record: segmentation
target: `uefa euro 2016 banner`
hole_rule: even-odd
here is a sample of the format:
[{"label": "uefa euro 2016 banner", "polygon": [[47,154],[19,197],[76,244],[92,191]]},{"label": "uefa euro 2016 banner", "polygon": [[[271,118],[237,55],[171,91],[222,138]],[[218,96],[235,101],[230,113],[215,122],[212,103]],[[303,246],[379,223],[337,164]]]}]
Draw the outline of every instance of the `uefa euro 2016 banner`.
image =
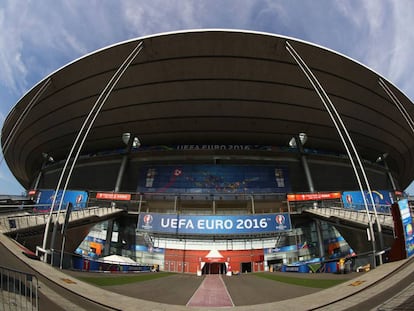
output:
[{"label": "uefa euro 2016 banner", "polygon": [[388,191],[382,190],[375,190],[370,192],[364,190],[364,198],[361,191],[346,191],[342,193],[342,200],[345,208],[358,209],[363,210],[365,207],[365,200],[369,209],[372,210],[371,194],[376,206],[376,210],[379,212],[389,212],[389,208],[393,202],[392,194]]},{"label": "uefa euro 2016 banner", "polygon": [[137,192],[178,193],[193,193],[197,194],[226,193],[286,193],[290,191],[290,182],[287,167],[271,166],[235,165],[194,165],[184,164],[182,165],[162,165],[144,166],[140,168],[139,179],[137,187]]},{"label": "uefa euro 2016 banner", "polygon": [[41,212],[50,211],[54,199],[54,210],[57,210],[62,200],[61,208],[65,210],[67,206],[70,202],[72,204],[73,210],[75,210],[86,207],[88,198],[88,193],[84,191],[80,191],[70,190],[65,191],[63,200],[62,197],[63,191],[59,190],[55,196],[55,190],[47,189],[40,189],[37,194],[35,210]]},{"label": "uefa euro 2016 banner", "polygon": [[141,213],[139,217],[138,226],[137,230],[147,232],[186,235],[237,235],[261,233],[270,233],[291,230],[291,222],[289,213],[269,214],[239,215],[202,215],[163,214],[155,213]]}]

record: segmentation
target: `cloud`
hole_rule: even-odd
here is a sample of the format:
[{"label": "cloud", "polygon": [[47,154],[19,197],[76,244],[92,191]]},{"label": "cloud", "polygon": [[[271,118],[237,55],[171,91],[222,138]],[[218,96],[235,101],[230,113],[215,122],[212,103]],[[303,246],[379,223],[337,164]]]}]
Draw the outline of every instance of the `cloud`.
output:
[{"label": "cloud", "polygon": [[412,29],[414,18],[413,4],[409,1],[402,1],[406,5],[395,6],[393,12],[393,18],[395,22],[395,29],[393,45],[387,47],[391,52],[389,73],[389,77],[405,90],[409,92],[413,101],[414,99],[414,85],[412,75],[414,68],[413,54],[414,46],[414,33]]},{"label": "cloud", "polygon": [[201,25],[196,18],[197,14],[197,1],[192,2],[186,1],[147,1],[143,2],[133,1],[124,1],[122,4],[122,13],[125,17],[124,21],[131,26],[133,30],[142,35],[148,35],[154,33],[171,31],[176,30],[201,27]]},{"label": "cloud", "polygon": [[120,22],[115,15],[116,10],[111,9],[112,5],[104,6],[100,5],[101,1],[88,2],[80,1],[53,1],[7,0],[0,4],[0,27],[4,30],[0,39],[0,84],[12,90],[16,95],[20,95],[48,74],[67,63],[94,50],[113,43],[114,35],[113,26]]},{"label": "cloud", "polygon": [[[12,27],[8,27],[8,19],[15,14],[16,7],[11,6],[8,10],[0,9],[0,29],[3,29],[2,34],[0,37],[0,70],[1,74],[0,77],[2,84],[3,84],[17,92],[21,90],[22,87],[25,83],[24,78],[28,71],[22,60],[21,53],[23,43],[20,37],[16,33],[16,28]],[[16,79],[19,75],[22,79]]]},{"label": "cloud", "polygon": [[409,92],[413,99],[414,91],[414,87],[412,87],[411,70],[406,69],[414,67],[414,63],[412,60],[412,51],[414,47],[414,33],[411,31],[414,19],[413,2],[409,0],[393,1],[384,1],[380,2],[373,0],[368,0],[364,1],[358,1],[358,10],[355,9],[356,3],[352,1],[336,1],[338,10],[351,24],[352,33],[356,34],[358,38],[359,44],[350,45],[349,53],[355,58],[373,69],[403,89]]},{"label": "cloud", "polygon": [[230,28],[245,29],[269,32],[290,36],[313,42],[340,52],[358,60],[393,80],[402,81],[407,78],[404,68],[409,60],[408,49],[413,43],[411,28],[413,17],[410,0],[392,1],[384,1],[379,4],[377,0],[353,1],[277,1],[273,0],[183,1],[174,0],[168,1],[157,0],[147,1],[126,0],[120,1],[47,1],[37,2],[26,0],[13,1],[6,0],[0,8],[0,28],[9,30],[0,37],[0,83],[20,94],[46,75],[67,63],[99,48],[135,37],[169,31],[199,28]]}]

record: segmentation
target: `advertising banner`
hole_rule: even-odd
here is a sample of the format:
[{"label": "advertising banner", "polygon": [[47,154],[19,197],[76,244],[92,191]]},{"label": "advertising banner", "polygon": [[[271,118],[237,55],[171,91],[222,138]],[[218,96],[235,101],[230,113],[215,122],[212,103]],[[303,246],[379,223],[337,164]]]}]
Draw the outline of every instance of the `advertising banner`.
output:
[{"label": "advertising banner", "polygon": [[335,192],[323,193],[317,192],[319,193],[314,193],[294,194],[289,194],[288,193],[287,198],[289,202],[300,201],[314,201],[325,200],[340,199],[341,197],[341,193],[339,192]]},{"label": "advertising banner", "polygon": [[[65,193],[62,204],[62,209],[66,209],[66,208],[70,202],[74,211],[75,210],[86,207],[88,198],[88,193],[84,191],[80,191],[66,190]],[[39,205],[34,209],[37,211],[49,211],[53,202],[55,194],[55,190],[48,190],[42,189],[38,191],[38,195],[36,200],[36,204]],[[57,210],[62,199],[62,190],[59,190],[57,194],[56,200],[54,206],[54,210]]]},{"label": "advertising banner", "polygon": [[131,200],[131,194],[123,193],[104,192],[100,192],[96,193],[96,199],[110,200],[123,201],[127,201]]},{"label": "advertising banner", "polygon": [[196,193],[194,194],[215,193],[286,193],[290,191],[290,183],[287,168],[283,167],[269,166],[216,165],[156,165],[154,166],[143,166],[140,170],[137,188],[137,192],[143,192],[148,193],[152,192],[163,193]]},{"label": "advertising banner", "polygon": [[403,228],[404,228],[405,242],[407,254],[407,257],[413,256],[414,252],[414,245],[413,224],[411,214],[407,199],[404,199],[397,202],[400,210]]},{"label": "advertising banner", "polygon": [[[346,191],[342,193],[342,200],[345,208],[359,209],[363,209],[365,208],[363,195],[362,195],[361,191]],[[371,193],[378,212],[381,212],[381,209],[384,209],[384,212],[389,212],[389,208],[393,203],[392,193],[388,191],[380,190],[378,191],[372,191]],[[368,191],[364,191],[365,198],[368,205],[369,209],[372,209],[372,203],[370,198],[370,194]]]},{"label": "advertising banner", "polygon": [[270,214],[238,215],[220,215],[210,216],[170,214],[147,213],[143,213],[139,215],[138,227],[138,231],[172,234],[187,235],[234,235],[253,234],[268,233],[291,230],[291,221],[288,213]]},{"label": "advertising banner", "polygon": [[289,252],[296,251],[301,248],[300,246],[296,245],[288,245],[286,246],[276,247],[272,248],[268,248],[264,250],[265,254],[271,254],[285,252]]},{"label": "advertising banner", "polygon": [[150,146],[142,146],[135,151],[141,152],[139,151],[145,151],[149,150],[154,151],[159,151],[168,150],[166,151],[174,150],[189,151],[189,150],[193,151],[204,150],[224,150],[228,151],[241,150],[252,150],[271,151],[279,147],[273,147],[269,145],[249,145],[229,144],[223,145],[225,144],[208,144],[210,145],[204,144],[189,144],[185,145],[172,145]]}]

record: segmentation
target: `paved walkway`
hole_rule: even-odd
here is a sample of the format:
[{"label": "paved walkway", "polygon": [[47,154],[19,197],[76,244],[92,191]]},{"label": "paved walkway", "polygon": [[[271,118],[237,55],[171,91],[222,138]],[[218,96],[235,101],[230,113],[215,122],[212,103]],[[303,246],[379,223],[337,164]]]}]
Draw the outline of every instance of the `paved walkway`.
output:
[{"label": "paved walkway", "polygon": [[414,283],[411,283],[410,285],[403,290],[397,295],[391,298],[377,308],[377,310],[383,311],[410,310],[414,310]]},{"label": "paved walkway", "polygon": [[[298,291],[310,289],[298,286],[295,290],[290,289],[290,294],[299,294],[294,298],[286,294],[277,301],[266,300],[270,293],[278,294],[276,287],[268,289],[270,282],[279,288],[290,288],[286,285],[275,285],[279,283],[262,279],[250,274],[244,275],[239,279],[235,277],[223,277],[232,299],[236,307],[226,307],[239,311],[250,310],[265,311],[286,310],[293,311],[316,310],[370,310],[360,308],[361,304],[381,294],[385,293],[392,287],[404,282],[414,283],[414,258],[407,260],[384,264],[366,273],[352,273],[353,278],[339,285],[323,290],[305,293]],[[46,278],[80,297],[84,297],[95,302],[108,310],[149,310],[153,311],[164,310],[174,311],[179,310],[222,310],[223,308],[192,306],[185,306],[200,285],[203,279],[199,277],[190,275],[177,275],[172,278],[168,277],[160,279],[155,283],[139,282],[150,291],[156,291],[154,285],[162,283],[164,287],[171,287],[178,300],[171,296],[166,295],[168,300],[163,302],[151,301],[127,296],[126,287],[121,288],[123,296],[111,288],[103,289],[81,281],[67,272],[58,270],[42,262],[30,259],[23,255],[21,250],[14,241],[0,234],[0,242],[4,245],[17,257]],[[241,305],[242,298],[236,296],[237,291],[250,300],[250,305]],[[414,297],[414,288],[407,285],[406,298]],[[246,294],[250,292],[258,297],[258,302]],[[130,287],[131,294],[137,296],[136,287]],[[400,301],[393,303],[401,305],[407,300],[401,297]],[[62,303],[62,310],[67,310]],[[183,299],[178,302],[180,294]],[[254,286],[250,282],[257,282]],[[382,305],[382,301],[376,305]],[[182,283],[176,282],[181,279]],[[260,292],[263,296],[258,296]],[[376,308],[372,310],[380,310]]]}]

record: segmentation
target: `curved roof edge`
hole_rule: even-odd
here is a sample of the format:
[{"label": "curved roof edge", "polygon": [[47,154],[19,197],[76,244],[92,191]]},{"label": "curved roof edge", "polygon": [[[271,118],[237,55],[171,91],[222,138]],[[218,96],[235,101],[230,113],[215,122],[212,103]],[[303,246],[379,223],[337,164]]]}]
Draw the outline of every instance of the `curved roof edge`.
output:
[{"label": "curved roof edge", "polygon": [[17,104],[28,94],[42,83],[61,70],[83,59],[100,52],[113,47],[135,41],[144,40],[149,38],[172,35],[178,34],[202,32],[230,32],[252,34],[283,38],[287,40],[291,40],[302,43],[322,49],[347,59],[365,68],[385,80],[394,87],[398,89],[405,97],[410,98],[402,90],[387,78],[386,78],[381,74],[359,61],[351,57],[324,46],[320,45],[301,39],[273,33],[250,30],[239,29],[213,28],[200,29],[176,30],[177,31],[164,32],[138,37],[118,42],[98,49],[88,53],[58,68],[46,76],[35,84],[20,97],[9,113],[4,122],[5,122],[12,113]]}]

